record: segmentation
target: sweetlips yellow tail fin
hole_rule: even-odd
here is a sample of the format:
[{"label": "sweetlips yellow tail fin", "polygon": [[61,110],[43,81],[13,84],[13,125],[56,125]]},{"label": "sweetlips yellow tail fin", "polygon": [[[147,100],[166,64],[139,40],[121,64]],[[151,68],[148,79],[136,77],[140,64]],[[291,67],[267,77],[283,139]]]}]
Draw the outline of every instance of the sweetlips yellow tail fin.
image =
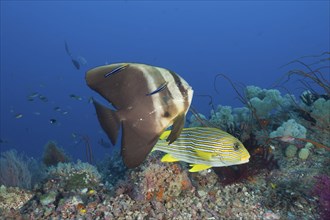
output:
[{"label": "sweetlips yellow tail fin", "polygon": [[164,140],[167,139],[168,135],[169,136],[171,132],[171,130],[165,130],[161,135],[159,138],[160,140]]},{"label": "sweetlips yellow tail fin", "polygon": [[197,155],[205,160],[211,160],[212,156],[212,153],[211,152],[207,152],[198,150],[195,150],[195,151]]},{"label": "sweetlips yellow tail fin", "polygon": [[167,154],[163,156],[161,160],[161,162],[175,162],[179,161],[179,160],[175,158],[171,155],[169,154]]},{"label": "sweetlips yellow tail fin", "polygon": [[202,164],[190,164],[192,165],[189,165],[193,167],[188,171],[191,172],[197,172],[211,168],[213,166]]}]

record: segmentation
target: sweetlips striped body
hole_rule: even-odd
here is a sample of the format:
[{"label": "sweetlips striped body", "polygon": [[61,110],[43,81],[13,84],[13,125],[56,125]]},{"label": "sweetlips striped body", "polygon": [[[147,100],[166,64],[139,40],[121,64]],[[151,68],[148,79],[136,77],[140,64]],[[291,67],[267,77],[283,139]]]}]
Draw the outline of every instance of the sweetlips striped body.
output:
[{"label": "sweetlips striped body", "polygon": [[167,153],[162,159],[162,162],[168,162],[183,161],[189,163],[192,168],[188,171],[193,172],[198,172],[213,167],[218,167],[236,165],[249,162],[250,155],[242,143],[236,138],[228,133],[216,128],[206,127],[195,127],[191,128],[184,128],[176,141],[170,144],[165,139],[170,131],[166,131],[161,135],[159,140],[152,151],[157,150]]}]

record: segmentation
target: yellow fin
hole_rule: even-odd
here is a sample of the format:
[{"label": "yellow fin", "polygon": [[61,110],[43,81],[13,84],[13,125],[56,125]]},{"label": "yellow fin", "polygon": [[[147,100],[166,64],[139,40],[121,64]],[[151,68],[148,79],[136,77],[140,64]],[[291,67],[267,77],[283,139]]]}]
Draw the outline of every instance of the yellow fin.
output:
[{"label": "yellow fin", "polygon": [[197,155],[205,160],[206,160],[210,161],[212,157],[212,153],[198,150],[195,150],[195,151]]},{"label": "yellow fin", "polygon": [[169,154],[167,154],[163,156],[161,160],[161,162],[174,162],[179,161],[179,160],[175,158],[171,155]]},{"label": "yellow fin", "polygon": [[189,165],[193,167],[188,171],[191,172],[197,172],[211,168],[213,166],[202,164],[191,164],[193,165]]},{"label": "yellow fin", "polygon": [[168,130],[164,131],[160,136],[159,139],[162,140],[166,139],[169,135],[171,131],[172,130]]}]

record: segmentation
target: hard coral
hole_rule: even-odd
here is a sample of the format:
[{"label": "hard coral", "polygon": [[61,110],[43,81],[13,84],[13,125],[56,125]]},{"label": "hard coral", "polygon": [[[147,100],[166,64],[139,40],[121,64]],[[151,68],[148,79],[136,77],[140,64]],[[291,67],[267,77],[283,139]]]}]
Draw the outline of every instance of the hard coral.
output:
[{"label": "hard coral", "polygon": [[88,163],[84,163],[78,160],[78,162],[76,163],[60,163],[55,167],[50,167],[49,170],[50,178],[60,179],[62,184],[64,184],[64,186],[63,186],[65,190],[80,189],[87,187],[91,187],[95,186],[99,184],[101,180],[101,176],[98,172],[96,168]]},{"label": "hard coral", "polygon": [[33,197],[33,193],[27,190],[21,189],[17,187],[8,187],[8,188],[2,185],[0,188],[0,202],[1,200],[0,207],[0,213],[2,212],[7,213],[5,212],[10,212],[11,209],[15,210],[19,210],[25,203]]},{"label": "hard coral", "polygon": [[175,198],[179,196],[186,191],[192,188],[191,182],[188,176],[187,171],[182,169],[180,165],[176,164],[167,163],[163,163],[158,160],[152,162],[152,156],[150,156],[145,163],[140,169],[139,171],[131,171],[129,179],[133,179],[133,182],[138,182],[139,184],[134,186],[133,193],[132,197],[139,200],[145,200],[152,201],[150,200],[162,201],[166,200],[167,201]]}]

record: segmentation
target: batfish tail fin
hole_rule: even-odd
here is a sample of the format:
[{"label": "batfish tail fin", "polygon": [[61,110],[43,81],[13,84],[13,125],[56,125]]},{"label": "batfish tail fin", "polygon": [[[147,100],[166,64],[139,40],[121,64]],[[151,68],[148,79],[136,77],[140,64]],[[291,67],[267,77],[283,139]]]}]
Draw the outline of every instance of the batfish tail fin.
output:
[{"label": "batfish tail fin", "polygon": [[117,140],[118,134],[118,132],[120,128],[120,120],[116,112],[102,105],[93,99],[93,103],[95,107],[97,115],[99,121],[101,126],[106,133],[112,144],[115,145]]}]

